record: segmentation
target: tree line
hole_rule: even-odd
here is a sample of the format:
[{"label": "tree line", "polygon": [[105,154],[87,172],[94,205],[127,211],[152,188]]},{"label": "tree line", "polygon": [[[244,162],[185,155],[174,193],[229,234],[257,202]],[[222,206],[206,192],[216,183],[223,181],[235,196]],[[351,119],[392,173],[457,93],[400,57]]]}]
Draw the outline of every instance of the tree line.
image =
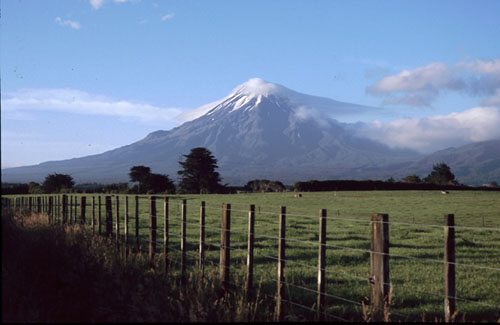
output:
[{"label": "tree line", "polygon": [[495,182],[490,183],[488,187],[472,187],[461,184],[456,180],[455,175],[451,172],[451,168],[446,163],[438,163],[433,166],[433,170],[426,177],[422,178],[415,174],[409,175],[403,178],[398,182],[391,177],[386,181],[380,181],[366,180],[362,181],[348,180],[332,180],[322,181],[312,180],[305,182],[297,182],[294,186],[294,191],[330,191],[353,190],[472,190],[476,189],[483,190],[498,190],[498,184]]},{"label": "tree line", "polygon": [[55,173],[49,174],[41,184],[35,182],[31,182],[27,184],[2,184],[2,194],[22,194],[29,193],[33,194],[50,193],[77,192],[103,192],[136,194],[179,193],[194,193],[198,194],[221,193],[227,189],[227,186],[221,184],[221,179],[219,173],[215,170],[218,168],[216,159],[208,149],[202,147],[192,148],[189,154],[183,155],[185,159],[179,162],[181,168],[178,172],[180,180],[177,188],[168,175],[153,173],[149,167],[140,165],[131,167],[129,174],[129,181],[136,184],[129,188],[128,183],[110,184],[106,185],[98,184],[82,184],[75,187],[75,183],[71,175]]},{"label": "tree line", "polygon": [[[247,192],[282,192],[288,190],[281,182],[264,179],[251,180],[244,187],[233,187],[221,184],[221,179],[217,170],[217,160],[208,149],[202,147],[192,148],[189,154],[183,156],[185,161],[179,161],[180,169],[177,173],[180,179],[177,187],[168,175],[152,173],[151,168],[143,165],[132,166],[128,175],[130,180],[134,184],[131,188],[128,183],[108,184],[80,184],[76,186],[71,175],[54,173],[47,176],[42,184],[31,182],[27,184],[2,184],[2,194],[21,194],[62,193],[66,192],[105,193],[152,194],[164,193],[197,194]],[[474,189],[467,186],[459,184],[449,166],[444,163],[434,164],[432,172],[423,179],[415,174],[407,176],[398,181],[391,178],[386,181],[374,181],[334,180],[322,181],[312,180],[305,182],[296,182],[293,187],[293,191],[328,191],[351,190],[423,190],[446,189]],[[498,188],[498,184],[492,182],[488,188]]]}]

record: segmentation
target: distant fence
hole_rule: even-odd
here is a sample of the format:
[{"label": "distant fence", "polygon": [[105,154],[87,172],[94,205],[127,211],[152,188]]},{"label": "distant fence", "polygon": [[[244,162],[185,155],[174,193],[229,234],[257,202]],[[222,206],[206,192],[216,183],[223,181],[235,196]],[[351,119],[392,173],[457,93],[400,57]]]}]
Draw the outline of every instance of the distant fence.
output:
[{"label": "distant fence", "polygon": [[[241,234],[241,231],[231,231],[231,211],[248,213],[246,262],[244,291],[249,302],[255,296],[254,273],[254,239],[260,235],[255,233],[255,205],[250,205],[247,211],[232,209],[230,204],[222,204],[220,228],[207,227],[205,223],[207,205],[203,200],[199,207],[199,222],[187,222],[187,200],[180,201],[181,230],[180,235],[173,233],[170,228],[170,219],[169,197],[160,197],[150,196],[148,200],[149,208],[149,230],[148,251],[150,263],[154,267],[157,256],[157,244],[163,245],[163,256],[167,273],[170,262],[170,250],[179,251],[181,280],[186,281],[187,254],[195,258],[202,273],[206,264],[205,256],[207,244],[205,240],[207,228],[220,232],[219,259],[218,267],[220,284],[227,290],[231,290],[230,274],[232,269],[230,263],[231,251],[239,248],[231,247],[231,234]],[[389,222],[389,214],[372,214],[369,222],[371,227],[370,250],[365,250],[370,256],[370,278],[364,279],[370,287],[370,312],[374,321],[384,321],[388,311],[394,316],[399,313],[389,310],[390,280],[389,257],[406,258],[444,264],[443,275],[445,290],[442,295],[443,301],[443,314],[445,322],[454,321],[457,300],[481,304],[500,311],[500,306],[483,303],[456,296],[456,286],[455,265],[461,265],[500,272],[500,268],[460,263],[455,262],[455,228],[475,230],[500,231],[500,228],[469,227],[455,226],[453,214],[444,214],[443,231],[444,241],[442,261],[422,258],[389,254],[389,224],[412,225],[404,222]],[[89,203],[85,196],[62,195],[2,198],[2,206],[18,210],[26,210],[47,215],[50,224],[88,224],[94,232],[110,237],[115,236],[117,244],[121,245],[120,225],[124,225],[124,241],[128,255],[129,248],[140,249],[139,196],[131,197],[135,202],[135,211],[129,212],[129,195],[122,202],[118,196],[114,197],[114,218],[112,196],[105,196],[104,203],[99,197],[92,196]],[[283,321],[286,314],[285,303],[315,312],[317,321],[332,319],[343,322],[348,320],[325,312],[326,308],[325,297],[333,297],[361,306],[359,302],[346,299],[327,293],[325,289],[326,277],[326,248],[361,250],[356,248],[342,247],[327,244],[326,235],[327,220],[350,220],[336,217],[328,217],[325,209],[320,210],[318,216],[318,239],[316,243],[309,241],[305,243],[317,245],[318,251],[317,265],[308,265],[317,270],[317,289],[312,291],[318,296],[314,308],[295,302],[292,297],[286,295],[285,286],[292,286],[310,291],[312,290],[286,281],[284,274],[286,263],[297,263],[286,259],[286,224],[287,214],[286,207],[282,206],[279,213],[277,236],[261,236],[278,241],[277,257],[266,257],[274,260],[277,265],[276,292],[276,321]],[[196,257],[187,250],[186,224],[199,225],[199,248]],[[157,240],[157,226],[158,210],[163,210],[163,240]],[[180,248],[175,248],[168,244],[171,236],[180,237]],[[119,214],[121,201],[124,206],[125,213],[123,217]],[[129,227],[131,220],[136,232],[132,234]],[[129,237],[135,237],[134,244],[130,244]],[[437,225],[422,225],[432,227],[440,227]],[[90,216],[85,212],[90,208]],[[116,229],[113,234],[113,222]],[[156,204],[163,204],[163,209]]]}]

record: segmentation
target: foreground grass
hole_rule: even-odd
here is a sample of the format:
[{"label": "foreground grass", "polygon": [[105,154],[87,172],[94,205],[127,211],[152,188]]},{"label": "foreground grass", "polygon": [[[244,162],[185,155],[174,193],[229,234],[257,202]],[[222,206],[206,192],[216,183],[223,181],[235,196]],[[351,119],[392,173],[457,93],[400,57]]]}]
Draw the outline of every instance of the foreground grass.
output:
[{"label": "foreground grass", "polygon": [[[235,286],[241,286],[245,277],[248,208],[251,203],[256,205],[254,274],[257,282],[261,279],[261,296],[271,301],[276,291],[278,216],[281,206],[287,206],[286,283],[286,297],[299,305],[286,305],[292,319],[314,319],[314,307],[316,302],[318,217],[320,207],[328,210],[327,235],[327,313],[333,316],[332,320],[364,321],[362,303],[369,304],[370,287],[367,281],[369,275],[370,225],[369,220],[371,213],[388,213],[390,222],[390,282],[393,287],[392,320],[403,321],[439,320],[443,318],[444,287],[443,274],[443,214],[455,213],[455,224],[463,228],[456,229],[457,288],[459,318],[471,321],[498,321],[500,317],[500,244],[500,193],[457,191],[444,196],[438,191],[350,191],[338,192],[304,193],[301,199],[293,198],[293,193],[242,194],[234,195],[181,195],[169,196],[169,258],[173,262],[168,275],[175,277],[179,275],[180,248],[181,202],[187,199],[187,248],[188,270],[197,270],[199,240],[199,209],[201,200],[206,202],[206,271],[217,273],[219,258],[221,203],[231,203],[231,272]],[[147,250],[149,231],[149,197],[142,196],[139,205],[139,231],[143,249]],[[158,253],[163,250],[163,201],[159,196],[157,201],[158,229]],[[129,243],[134,244],[135,203],[133,196],[129,196]],[[113,197],[113,224],[115,220],[115,199],[119,197],[122,241],[124,228],[125,196]],[[272,313],[272,301],[263,309],[259,309],[259,317]],[[87,225],[91,217],[90,195],[87,195]],[[104,206],[102,219],[104,224]]]},{"label": "foreground grass", "polygon": [[150,268],[147,260],[139,254],[130,256],[126,261],[113,242],[92,234],[88,229],[78,226],[48,226],[46,216],[18,213],[13,216],[9,211],[3,210],[2,218],[2,322],[187,322],[252,321],[271,321],[273,316],[272,304],[264,303],[264,299],[257,297],[257,303],[245,303],[243,296],[236,291],[232,294],[223,294],[217,283],[215,273],[207,274],[202,282],[199,273],[191,273],[184,287],[175,276],[168,277],[162,270],[164,266],[159,262],[154,269]]}]

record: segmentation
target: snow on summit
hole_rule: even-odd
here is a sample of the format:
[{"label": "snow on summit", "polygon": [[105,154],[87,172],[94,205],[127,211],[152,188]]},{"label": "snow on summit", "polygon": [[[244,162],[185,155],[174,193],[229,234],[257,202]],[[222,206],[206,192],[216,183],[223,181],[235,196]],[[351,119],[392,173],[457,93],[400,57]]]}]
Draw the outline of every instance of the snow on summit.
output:
[{"label": "snow on summit", "polygon": [[240,85],[234,89],[232,94],[229,97],[236,95],[242,95],[250,97],[254,97],[263,96],[267,97],[271,95],[286,95],[291,91],[286,88],[280,85],[264,81],[263,79],[257,78],[251,78],[246,82]]},{"label": "snow on summit", "polygon": [[275,97],[271,100],[276,103],[281,107],[285,107],[295,112],[299,118],[314,118],[320,121],[325,118],[329,118],[336,119],[352,115],[358,115],[374,108],[364,106],[336,101],[332,99],[304,94],[295,91],[275,83],[268,82],[260,78],[252,78],[233,89],[229,95],[219,100],[180,114],[177,119],[182,123],[194,120],[204,115],[209,115],[222,110],[229,112],[234,112],[241,109],[245,111],[249,111],[259,106],[263,98],[268,98]]},{"label": "snow on summit", "polygon": [[192,110],[180,114],[177,118],[182,123],[196,119],[214,110],[222,104],[232,104],[232,110],[236,110],[249,103],[252,99],[256,99],[256,105],[258,105],[261,96],[267,97],[271,95],[281,95],[281,97],[286,97],[290,95],[292,91],[280,85],[268,82],[260,78],[252,78],[233,89],[233,91],[227,96],[217,101],[204,105]]}]

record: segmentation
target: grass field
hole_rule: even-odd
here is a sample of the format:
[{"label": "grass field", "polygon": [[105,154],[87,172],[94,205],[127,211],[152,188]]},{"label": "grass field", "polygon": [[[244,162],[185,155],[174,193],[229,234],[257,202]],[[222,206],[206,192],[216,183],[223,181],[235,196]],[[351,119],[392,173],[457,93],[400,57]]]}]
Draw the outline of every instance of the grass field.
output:
[{"label": "grass field", "polygon": [[[249,204],[256,204],[254,265],[256,286],[260,286],[260,298],[271,300],[276,291],[278,242],[278,217],[281,205],[287,208],[286,232],[286,296],[292,303],[284,306],[293,309],[294,314],[309,314],[316,301],[319,209],[327,209],[327,314],[332,315],[332,320],[361,320],[363,315],[361,303],[369,304],[370,288],[369,283],[370,217],[372,213],[389,213],[390,253],[390,281],[393,288],[391,321],[414,321],[442,319],[444,298],[443,262],[443,214],[454,214],[456,227],[456,276],[459,317],[471,321],[498,321],[500,317],[500,220],[500,192],[452,191],[448,196],[436,191],[376,191],[354,192],[303,193],[303,198],[294,198],[294,193],[238,194],[228,195],[169,195],[169,244],[172,272],[179,272],[180,253],[181,201],[187,199],[187,249],[188,270],[197,267],[199,240],[199,214],[201,201],[206,201],[206,268],[218,268],[222,203],[231,203],[231,282],[244,288]],[[142,196],[139,204],[141,241],[146,250],[149,233],[149,197]],[[163,251],[163,197],[158,196],[157,205],[158,227],[158,254]],[[135,205],[134,196],[129,196],[129,243],[133,244]],[[121,235],[124,231],[125,196],[120,194]],[[87,223],[90,223],[92,195],[87,193]],[[113,198],[113,218],[117,217]],[[102,206],[103,232],[105,214]]]}]

